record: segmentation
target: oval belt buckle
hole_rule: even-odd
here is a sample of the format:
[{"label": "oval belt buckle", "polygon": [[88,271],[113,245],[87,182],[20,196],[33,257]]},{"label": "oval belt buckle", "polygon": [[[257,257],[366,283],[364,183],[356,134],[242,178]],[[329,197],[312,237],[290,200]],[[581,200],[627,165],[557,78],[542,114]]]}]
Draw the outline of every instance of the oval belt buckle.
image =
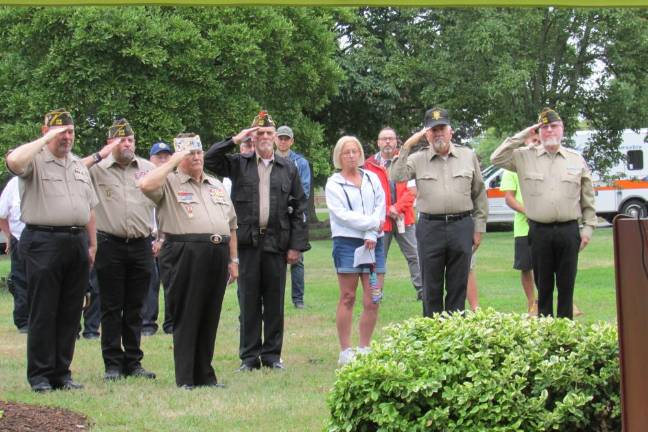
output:
[{"label": "oval belt buckle", "polygon": [[210,241],[214,244],[221,244],[223,239],[221,235],[217,234],[212,234],[210,237]]}]

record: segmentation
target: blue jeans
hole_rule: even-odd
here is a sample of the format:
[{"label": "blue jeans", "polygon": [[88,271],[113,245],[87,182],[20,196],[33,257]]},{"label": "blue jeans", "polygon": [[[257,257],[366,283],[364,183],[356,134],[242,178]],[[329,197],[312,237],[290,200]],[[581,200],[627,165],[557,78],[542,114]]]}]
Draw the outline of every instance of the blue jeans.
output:
[{"label": "blue jeans", "polygon": [[294,264],[290,265],[291,277],[291,286],[292,300],[293,304],[304,304],[304,265],[303,254],[301,254],[299,261]]}]

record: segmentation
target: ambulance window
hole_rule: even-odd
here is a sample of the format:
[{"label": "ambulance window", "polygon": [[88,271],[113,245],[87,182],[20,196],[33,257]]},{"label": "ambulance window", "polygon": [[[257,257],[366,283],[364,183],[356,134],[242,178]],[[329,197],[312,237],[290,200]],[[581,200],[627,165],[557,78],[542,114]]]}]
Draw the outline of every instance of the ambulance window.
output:
[{"label": "ambulance window", "polygon": [[491,180],[491,181],[489,185],[490,188],[499,188],[499,187],[501,183],[501,173]]},{"label": "ambulance window", "polygon": [[630,150],[627,154],[627,166],[629,170],[639,170],[643,169],[643,150]]}]

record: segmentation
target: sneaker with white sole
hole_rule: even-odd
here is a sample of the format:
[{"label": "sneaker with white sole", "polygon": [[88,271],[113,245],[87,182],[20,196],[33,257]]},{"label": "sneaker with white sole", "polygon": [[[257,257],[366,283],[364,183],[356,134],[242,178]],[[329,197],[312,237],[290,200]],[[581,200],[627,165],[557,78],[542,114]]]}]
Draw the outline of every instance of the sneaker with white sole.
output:
[{"label": "sneaker with white sole", "polygon": [[360,347],[356,348],[356,353],[360,355],[366,355],[370,353],[371,352],[371,348],[367,346],[363,347]]},{"label": "sneaker with white sole", "polygon": [[340,352],[338,361],[338,365],[345,365],[355,360],[356,354],[353,348],[350,347]]}]

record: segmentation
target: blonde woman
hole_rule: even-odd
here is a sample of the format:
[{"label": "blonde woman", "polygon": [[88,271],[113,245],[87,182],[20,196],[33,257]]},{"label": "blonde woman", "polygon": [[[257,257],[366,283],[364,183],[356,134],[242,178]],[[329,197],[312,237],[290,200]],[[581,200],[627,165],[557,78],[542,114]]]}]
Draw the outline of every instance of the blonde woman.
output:
[{"label": "blonde woman", "polygon": [[[363,245],[375,254],[375,269],[378,287],[381,291],[384,282],[385,264],[382,227],[385,216],[385,196],[379,179],[374,173],[360,169],[364,162],[364,154],[361,143],[354,136],[344,136],[337,141],[333,154],[334,167],[339,170],[328,179],[326,187],[326,201],[329,212],[333,243],[333,258],[339,282],[340,296],[336,316],[336,323],[341,350],[338,363],[342,365],[351,362],[357,353],[363,354],[368,352],[372,334],[377,320],[379,304],[372,300],[369,277],[370,268],[366,266],[354,267],[354,251]],[[355,350],[351,345],[351,334],[353,310],[359,279],[362,283],[362,298],[363,310],[360,317],[359,330],[359,347]]]}]

